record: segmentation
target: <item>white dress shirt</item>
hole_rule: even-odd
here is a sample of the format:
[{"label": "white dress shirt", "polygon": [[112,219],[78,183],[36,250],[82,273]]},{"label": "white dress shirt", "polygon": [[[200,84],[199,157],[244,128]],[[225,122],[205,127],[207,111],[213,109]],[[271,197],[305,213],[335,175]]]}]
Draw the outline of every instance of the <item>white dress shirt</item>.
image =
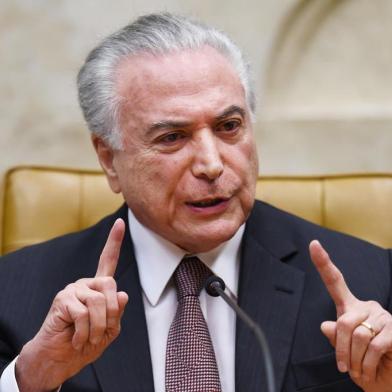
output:
[{"label": "white dress shirt", "polygon": [[[165,364],[166,346],[169,330],[177,308],[177,300],[176,291],[171,278],[186,252],[145,227],[138,222],[130,210],[129,212],[129,222],[139,273],[146,316],[153,373],[155,392],[165,392]],[[209,329],[214,348],[223,392],[235,392],[235,326],[236,316],[230,307],[220,298],[211,297],[203,289],[200,295],[201,308]],[[209,252],[197,254],[200,260],[225,281],[228,294],[236,300],[237,296],[240,258],[240,246],[244,229],[243,224],[235,235],[228,241]]]},{"label": "white dress shirt", "polygon": [[[148,332],[155,392],[165,392],[165,364],[166,346],[169,330],[177,308],[177,300],[176,291],[171,278],[175,270],[187,252],[161,237],[138,222],[130,210],[128,212],[129,224],[140,278]],[[201,308],[209,329],[215,353],[223,392],[235,392],[235,334],[236,316],[229,306],[220,298],[211,297],[203,289],[200,295]],[[195,255],[217,275],[221,277],[226,283],[226,291],[233,299],[237,299],[240,256],[240,246],[244,230],[243,224],[234,236],[228,241],[208,252]],[[15,359],[5,370],[0,379],[0,392],[19,392],[15,378]]]}]

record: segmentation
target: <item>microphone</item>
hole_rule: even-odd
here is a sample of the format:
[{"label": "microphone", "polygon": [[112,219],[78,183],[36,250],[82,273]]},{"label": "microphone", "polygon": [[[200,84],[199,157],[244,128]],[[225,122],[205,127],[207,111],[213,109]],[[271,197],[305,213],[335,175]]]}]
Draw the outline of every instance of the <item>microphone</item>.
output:
[{"label": "microphone", "polygon": [[204,286],[207,293],[211,296],[216,297],[220,296],[235,312],[238,317],[249,327],[256,337],[260,347],[264,359],[264,363],[267,383],[267,392],[276,392],[273,364],[267,340],[263,332],[256,322],[254,322],[240,306],[224,292],[226,286],[224,282],[219,276],[211,275],[206,281]]}]

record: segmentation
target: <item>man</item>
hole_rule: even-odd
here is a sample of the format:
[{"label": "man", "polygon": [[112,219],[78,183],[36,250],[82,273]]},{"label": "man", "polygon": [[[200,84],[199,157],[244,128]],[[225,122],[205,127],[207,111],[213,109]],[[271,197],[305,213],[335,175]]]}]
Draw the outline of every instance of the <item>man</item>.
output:
[{"label": "man", "polygon": [[[88,230],[67,236],[8,255],[0,262],[0,347],[3,390],[38,391],[117,391],[247,391],[266,390],[261,357],[253,337],[242,323],[235,324],[235,317],[222,301],[208,297],[204,290],[200,293],[201,313],[198,298],[182,309],[180,281],[193,271],[212,271],[225,279],[231,295],[264,328],[271,347],[278,391],[389,391],[392,387],[392,317],[386,309],[390,309],[390,254],[364,242],[326,230],[254,200],[255,184],[258,168],[251,118],[255,105],[247,68],[237,48],[222,34],[213,29],[187,19],[167,14],[145,16],[108,38],[89,55],[79,75],[79,96],[97,154],[112,190],[123,194],[127,205]],[[203,352],[199,352],[199,345],[187,323],[186,317],[197,317],[197,333],[203,338]],[[310,259],[307,245],[317,237],[332,254],[338,269],[317,240],[310,243]],[[197,356],[191,367],[183,366],[182,359],[191,360]],[[191,266],[183,276],[177,273],[184,265]]]}]

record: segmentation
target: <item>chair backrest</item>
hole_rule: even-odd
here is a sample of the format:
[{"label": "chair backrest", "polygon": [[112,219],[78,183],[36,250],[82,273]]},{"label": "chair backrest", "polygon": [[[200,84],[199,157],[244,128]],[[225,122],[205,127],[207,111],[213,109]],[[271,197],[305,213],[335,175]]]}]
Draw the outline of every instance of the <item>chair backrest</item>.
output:
[{"label": "chair backrest", "polygon": [[[43,241],[56,236],[82,229],[97,222],[100,218],[115,210],[123,201],[122,197],[111,192],[106,182],[104,174],[100,171],[39,167],[17,167],[8,171],[4,176],[2,201],[0,208],[1,225],[0,230],[0,254],[4,254],[25,246]],[[392,247],[392,174],[357,174],[355,175],[311,176],[302,177],[284,176],[275,177],[267,176],[259,177],[257,185],[257,197],[287,211],[329,228],[351,234],[385,247]]]}]

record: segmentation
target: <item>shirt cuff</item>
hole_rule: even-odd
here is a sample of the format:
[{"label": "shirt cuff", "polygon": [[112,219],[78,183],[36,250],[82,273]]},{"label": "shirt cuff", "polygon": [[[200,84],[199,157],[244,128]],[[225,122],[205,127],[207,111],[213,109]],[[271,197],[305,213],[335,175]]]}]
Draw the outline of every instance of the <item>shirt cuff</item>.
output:
[{"label": "shirt cuff", "polygon": [[5,369],[2,374],[0,380],[0,392],[19,392],[19,389],[16,381],[15,374],[15,365],[17,357],[5,368]]},{"label": "shirt cuff", "polygon": [[[15,375],[15,367],[16,361],[18,357],[16,357],[5,369],[2,374],[0,380],[0,392],[20,392],[17,383]],[[60,386],[55,392],[59,392],[61,388]]]}]

